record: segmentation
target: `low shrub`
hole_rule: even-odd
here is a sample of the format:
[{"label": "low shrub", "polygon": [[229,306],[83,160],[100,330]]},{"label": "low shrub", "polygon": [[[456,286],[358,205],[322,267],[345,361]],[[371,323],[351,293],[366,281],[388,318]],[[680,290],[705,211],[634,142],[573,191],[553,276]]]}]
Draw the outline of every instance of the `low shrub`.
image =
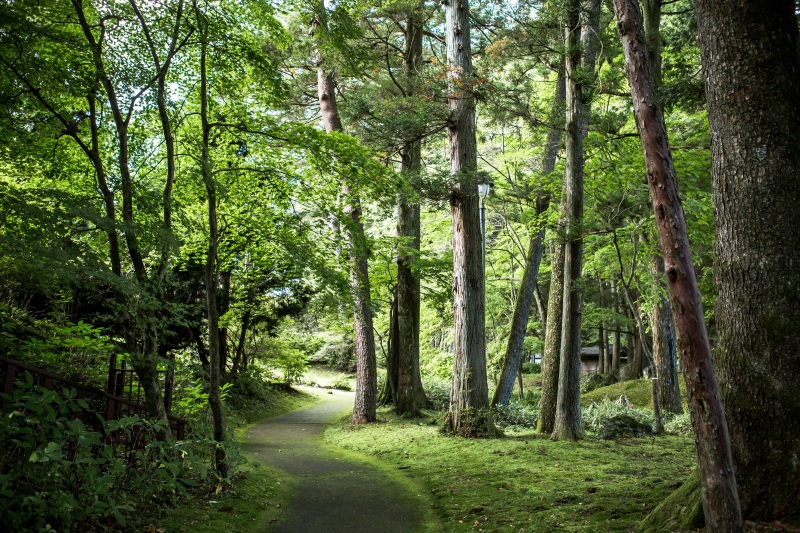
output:
[{"label": "low shrub", "polygon": [[691,418],[689,413],[678,414],[664,413],[664,430],[668,433],[678,435],[693,435],[693,427],[691,422]]},{"label": "low shrub", "polygon": [[[58,392],[35,386],[29,376],[25,381],[18,381],[12,395],[2,395],[4,404],[0,410],[0,523],[5,531],[81,530],[129,528],[131,518],[137,510],[152,512],[153,507],[166,504],[186,493],[189,489],[209,482],[215,485],[219,482],[211,468],[214,445],[210,430],[204,433],[194,424],[190,440],[177,442],[170,436],[165,440],[156,440],[155,434],[163,432],[165,422],[154,424],[135,416],[106,421],[89,410],[89,405],[72,389]],[[110,446],[104,437],[117,432],[147,443],[143,448],[132,451]],[[232,458],[236,458],[235,450],[226,450]],[[95,420],[100,430],[94,431]]]},{"label": "low shrub", "polygon": [[445,411],[449,408],[450,392],[450,384],[442,380],[434,379],[429,379],[424,382],[424,387],[426,395],[430,403],[430,409],[438,411]]},{"label": "low shrub", "polygon": [[524,362],[522,365],[522,374],[538,374],[542,372],[542,368],[540,363]]},{"label": "low shrub", "polygon": [[595,402],[582,409],[582,418],[585,429],[589,432],[599,435],[609,423],[612,418],[621,415],[629,416],[634,420],[638,422],[652,427],[654,423],[654,416],[652,411],[640,409],[633,406],[625,396],[621,396],[615,400],[605,399],[599,402]]},{"label": "low shrub", "polygon": [[351,391],[352,389],[350,382],[350,378],[346,375],[342,374],[334,378],[330,386],[334,389],[346,391]]},{"label": "low shrub", "polygon": [[539,415],[538,402],[536,407],[526,403],[515,401],[511,401],[507,406],[498,406],[494,408],[495,422],[499,425],[508,428],[518,427],[531,429],[536,427]]}]

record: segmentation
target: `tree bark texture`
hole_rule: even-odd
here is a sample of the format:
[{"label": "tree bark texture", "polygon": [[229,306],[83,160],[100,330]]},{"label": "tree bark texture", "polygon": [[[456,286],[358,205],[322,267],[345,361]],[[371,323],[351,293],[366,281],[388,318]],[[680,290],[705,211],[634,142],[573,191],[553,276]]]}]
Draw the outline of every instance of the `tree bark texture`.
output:
[{"label": "tree bark texture", "polygon": [[614,0],[614,8],[622,41],[635,115],[642,143],[654,212],[664,256],[668,289],[689,399],[689,407],[696,436],[704,512],[708,531],[742,531],[742,520],[725,415],[714,370],[701,301],[690,252],[684,215],[677,189],[677,178],[672,160],[662,113],[657,103],[655,86],[649,64],[638,4],[633,0]]},{"label": "tree bark texture", "polygon": [[540,401],[540,411],[536,429],[538,433],[552,433],[554,426],[558,389],[560,365],[562,317],[563,311],[563,295],[564,243],[559,241],[555,242],[552,260],[551,277],[547,311],[547,322],[542,360],[542,393]]},{"label": "tree bark texture", "polygon": [[582,228],[583,218],[583,176],[584,164],[583,141],[588,132],[590,104],[584,96],[584,85],[587,78],[593,75],[596,50],[595,46],[600,2],[596,0],[587,1],[582,10],[582,0],[571,0],[566,6],[565,42],[566,88],[566,142],[564,194],[564,226],[565,232],[563,300],[560,367],[555,422],[551,437],[555,440],[573,440],[583,436],[580,405],[580,368],[582,303],[580,284],[582,272],[583,250]]},{"label": "tree bark texture", "polygon": [[[678,383],[675,337],[668,297],[664,296],[659,298],[651,314],[651,324],[653,335],[653,356],[657,365],[658,387],[660,404],[665,411],[679,414],[683,412]],[[642,0],[641,4],[647,51],[651,66],[656,92],[662,87],[662,41],[660,29],[661,13],[663,0]],[[651,263],[656,284],[660,288],[664,287],[664,261],[660,254],[654,252],[651,256]]]},{"label": "tree bark texture", "polygon": [[727,412],[740,499],[745,517],[767,521],[800,514],[800,315],[800,234],[797,230],[797,207],[800,203],[800,64],[795,1],[722,1],[697,0],[696,7],[702,64],[705,76],[710,128],[716,228],[715,254],[717,342],[715,353]]},{"label": "tree bark texture", "polygon": [[485,289],[478,195],[476,178],[477,160],[474,84],[471,59],[469,5],[467,0],[451,0],[446,3],[446,32],[448,96],[450,115],[448,121],[450,172],[455,181],[451,196],[452,240],[454,267],[453,283],[454,303],[454,356],[453,377],[447,423],[454,434],[469,437],[494,435],[496,430],[490,418],[485,356]]},{"label": "tree bark texture", "polygon": [[[678,381],[674,326],[671,315],[671,310],[668,298],[660,297],[660,302],[654,306],[650,314],[653,333],[653,356],[658,378],[658,395],[660,404],[663,410],[671,413],[682,414],[683,410]],[[654,254],[651,258],[653,265],[653,273],[662,280],[664,269],[664,262],[662,256]]]},{"label": "tree bark texture", "polygon": [[[398,216],[397,234],[401,241],[401,249],[397,259],[398,268],[396,293],[397,301],[397,336],[398,346],[397,387],[394,398],[396,411],[402,416],[414,417],[420,415],[420,409],[428,404],[421,381],[419,355],[420,306],[421,282],[412,269],[412,264],[420,249],[420,206],[418,200],[412,200],[402,191],[399,196],[397,212]],[[422,41],[423,27],[421,15],[412,10],[406,17],[405,30],[404,69],[407,83],[406,96],[413,98],[415,79],[422,62]],[[410,132],[411,137],[401,151],[402,173],[412,176],[419,173],[421,168],[421,143],[414,132]]]},{"label": "tree bark texture", "polygon": [[215,449],[215,465],[217,473],[223,478],[228,477],[228,462],[224,447],[219,445],[225,441],[226,433],[226,422],[220,387],[222,374],[218,298],[219,285],[217,267],[217,257],[219,238],[217,211],[217,191],[209,150],[210,145],[209,104],[207,69],[207,32],[202,30],[201,39],[200,68],[200,87],[202,139],[201,156],[201,171],[208,199],[208,211],[209,237],[204,275],[208,324],[208,351],[210,360],[209,373],[209,405],[212,412],[214,440],[218,443]]},{"label": "tree bark texture", "polygon": [[[354,326],[356,357],[356,391],[352,422],[357,425],[376,421],[377,397],[377,371],[367,258],[368,253],[361,216],[360,200],[357,194],[353,192],[349,183],[345,179],[342,184],[342,196],[346,204],[346,211],[350,218],[346,227],[350,252],[350,286],[355,308],[354,315]],[[318,69],[318,96],[323,124],[327,133],[343,131],[336,100],[334,75],[325,71],[320,61]]]},{"label": "tree bark texture", "polygon": [[[521,367],[521,357],[531,309],[535,295],[539,269],[543,253],[546,220],[542,220],[537,232],[530,240],[524,271],[515,305],[503,368],[492,402],[493,406],[508,404],[513,390],[514,379]],[[542,166],[542,174],[547,175],[554,172],[561,139],[561,128],[551,127],[548,131]],[[558,73],[549,123],[555,124],[565,99],[565,78],[563,66]],[[537,217],[542,217],[549,207],[550,195],[537,198],[536,209]],[[546,320],[542,317],[543,325]]]}]

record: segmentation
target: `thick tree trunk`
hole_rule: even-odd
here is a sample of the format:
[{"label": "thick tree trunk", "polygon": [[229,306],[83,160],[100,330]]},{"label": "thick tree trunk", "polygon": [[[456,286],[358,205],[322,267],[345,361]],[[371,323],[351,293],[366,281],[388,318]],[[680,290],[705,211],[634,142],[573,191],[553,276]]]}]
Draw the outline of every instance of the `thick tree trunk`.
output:
[{"label": "thick tree trunk", "polygon": [[[396,291],[397,299],[397,336],[398,346],[397,386],[394,397],[396,411],[402,416],[411,417],[420,416],[420,409],[428,404],[421,381],[419,357],[420,296],[421,290],[419,278],[412,271],[412,264],[420,249],[420,206],[418,201],[409,199],[405,193],[401,192],[397,207],[398,219],[397,233],[401,241],[401,250],[397,259],[398,270]],[[416,77],[422,61],[422,39],[423,29],[421,15],[412,10],[406,17],[405,36],[404,67],[407,83],[406,96],[413,98]],[[421,143],[418,138],[408,142],[401,152],[402,172],[410,176],[418,174],[421,168]]]},{"label": "thick tree trunk", "polygon": [[467,0],[456,2],[451,0],[446,3],[446,40],[448,67],[448,95],[450,114],[448,125],[450,172],[455,181],[451,195],[452,239],[454,267],[453,283],[454,301],[454,367],[449,410],[446,423],[454,434],[464,436],[492,436],[497,433],[490,416],[485,356],[485,288],[476,175],[477,165],[474,83],[471,58],[469,7]]},{"label": "thick tree trunk", "polygon": [[[351,292],[355,307],[354,316],[354,326],[357,372],[355,401],[352,419],[353,424],[369,423],[376,421],[377,395],[377,378],[376,359],[371,307],[367,257],[368,253],[361,216],[360,202],[357,194],[352,192],[350,184],[345,181],[342,185],[342,196],[347,204],[346,211],[351,217],[346,229],[348,236],[348,245],[350,249],[350,278]],[[334,76],[327,73],[320,62],[318,69],[318,95],[323,124],[327,132],[343,131],[336,100]]]},{"label": "thick tree trunk", "polygon": [[[542,258],[546,223],[542,220],[537,232],[530,240],[524,271],[515,305],[510,334],[501,375],[492,402],[492,406],[507,405],[510,399],[515,375],[521,366],[521,355],[533,300],[535,295],[538,278],[538,273]],[[558,73],[550,118],[551,126],[548,130],[542,165],[542,174],[546,175],[554,172],[561,139],[561,129],[554,126],[558,120],[558,114],[562,107],[566,90],[563,64]],[[542,195],[537,200],[537,216],[542,218],[549,207],[550,195]],[[542,321],[543,325],[545,321],[544,315]],[[520,377],[520,391],[522,381]]]},{"label": "thick tree trunk", "polygon": [[636,119],[642,142],[651,196],[665,262],[667,282],[686,384],[689,395],[689,406],[696,437],[704,510],[708,531],[736,532],[743,529],[726,421],[713,366],[702,306],[690,252],[684,216],[677,188],[677,179],[669,147],[663,116],[658,106],[656,93],[647,55],[639,10],[635,0],[613,0],[626,60],[626,67]]},{"label": "thick tree trunk", "polygon": [[744,514],[748,518],[769,521],[789,514],[800,515],[800,360],[798,349],[800,345],[800,234],[797,230],[797,207],[800,203],[800,64],[795,1],[727,1],[697,0],[696,9],[702,63],[706,79],[716,220],[715,271],[717,288],[716,315],[718,340],[715,351],[728,418],[735,469]]}]

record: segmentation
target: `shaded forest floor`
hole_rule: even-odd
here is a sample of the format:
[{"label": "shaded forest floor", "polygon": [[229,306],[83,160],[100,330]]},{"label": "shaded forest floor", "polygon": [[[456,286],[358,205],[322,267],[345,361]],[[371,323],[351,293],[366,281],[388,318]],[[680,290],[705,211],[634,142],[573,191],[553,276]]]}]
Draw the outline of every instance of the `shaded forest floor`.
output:
[{"label": "shaded forest floor", "polygon": [[531,431],[507,431],[507,438],[491,440],[470,440],[440,435],[435,419],[401,420],[386,409],[380,411],[378,424],[354,427],[344,422],[326,432],[327,442],[368,455],[395,466],[430,495],[432,507],[440,518],[444,531],[501,531],[505,532],[560,531],[631,531],[655,507],[687,479],[696,460],[693,439],[687,436],[665,436],[607,441],[592,437],[576,442],[554,442]]}]

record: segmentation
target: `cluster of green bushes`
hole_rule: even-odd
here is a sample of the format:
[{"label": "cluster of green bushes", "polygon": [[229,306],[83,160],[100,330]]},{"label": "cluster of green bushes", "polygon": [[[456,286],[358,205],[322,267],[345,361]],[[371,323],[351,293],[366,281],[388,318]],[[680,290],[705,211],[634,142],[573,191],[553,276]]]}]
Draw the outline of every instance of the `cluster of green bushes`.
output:
[{"label": "cluster of green bushes", "polygon": [[[30,378],[19,382],[12,395],[2,395],[3,405],[0,411],[0,522],[7,531],[68,530],[88,530],[99,527],[115,529],[127,527],[137,511],[148,510],[175,501],[188,491],[210,485],[214,487],[227,481],[218,478],[211,467],[214,444],[209,425],[193,424],[190,437],[183,441],[175,441],[165,429],[166,421],[154,424],[135,416],[127,416],[117,420],[104,420],[90,410],[86,401],[77,397],[75,389],[60,391],[42,389]],[[147,444],[133,451],[123,447],[113,448],[105,437],[117,432]],[[228,456],[236,462],[240,458],[233,443],[226,444]]]}]

